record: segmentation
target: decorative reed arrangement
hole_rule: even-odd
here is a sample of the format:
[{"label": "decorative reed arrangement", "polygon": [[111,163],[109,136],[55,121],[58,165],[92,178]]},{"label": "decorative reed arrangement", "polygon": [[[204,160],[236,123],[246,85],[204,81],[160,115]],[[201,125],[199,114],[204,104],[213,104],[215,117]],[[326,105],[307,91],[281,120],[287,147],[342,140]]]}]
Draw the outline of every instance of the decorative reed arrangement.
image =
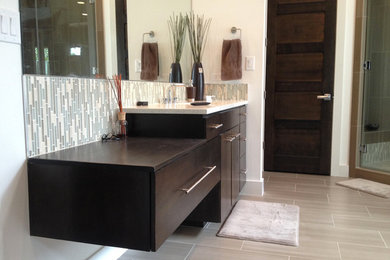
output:
[{"label": "decorative reed arrangement", "polygon": [[205,19],[204,15],[200,16],[196,15],[192,12],[188,16],[188,13],[185,18],[186,20],[189,35],[189,39],[191,47],[193,58],[195,63],[200,63],[202,58],[205,45],[206,45],[208,32],[211,22],[211,18]]},{"label": "decorative reed arrangement", "polygon": [[119,109],[118,115],[118,119],[120,123],[120,134],[124,136],[126,135],[126,126],[127,124],[126,119],[126,115],[123,111],[122,100],[121,91],[122,93],[122,88],[121,83],[122,77],[119,73],[119,75],[113,75],[112,79],[107,78],[112,90]]},{"label": "decorative reed arrangement", "polygon": [[111,80],[108,77],[108,82],[109,82],[115,98],[117,102],[120,112],[123,112],[122,104],[121,91],[121,75],[113,75]]},{"label": "decorative reed arrangement", "polygon": [[174,62],[178,63],[180,62],[184,46],[186,34],[187,21],[185,17],[180,13],[180,15],[176,15],[174,14],[169,18],[168,23],[171,45],[171,52],[172,58]]}]

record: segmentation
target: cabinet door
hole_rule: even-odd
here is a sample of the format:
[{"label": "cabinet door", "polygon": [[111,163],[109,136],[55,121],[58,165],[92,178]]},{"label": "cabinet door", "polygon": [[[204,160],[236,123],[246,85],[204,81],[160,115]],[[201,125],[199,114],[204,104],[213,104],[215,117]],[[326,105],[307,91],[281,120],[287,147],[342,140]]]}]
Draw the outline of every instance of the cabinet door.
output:
[{"label": "cabinet door", "polygon": [[232,165],[231,161],[232,147],[229,137],[231,133],[229,131],[221,135],[221,221],[224,221],[228,215],[231,209],[232,204],[231,200],[232,196],[231,184],[232,180],[231,175]]},{"label": "cabinet door", "polygon": [[239,187],[240,177],[240,155],[239,144],[240,146],[239,138],[240,134],[239,133],[239,128],[238,126],[232,129],[232,138],[234,138],[231,143],[231,182],[232,190],[231,194],[232,198],[231,200],[232,206],[236,203],[238,198],[240,186]]}]

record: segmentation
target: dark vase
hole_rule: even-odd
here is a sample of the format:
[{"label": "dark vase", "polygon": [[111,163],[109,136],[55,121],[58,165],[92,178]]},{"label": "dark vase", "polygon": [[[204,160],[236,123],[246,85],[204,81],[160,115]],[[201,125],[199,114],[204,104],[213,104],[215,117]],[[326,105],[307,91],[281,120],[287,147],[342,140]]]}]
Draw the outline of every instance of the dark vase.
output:
[{"label": "dark vase", "polygon": [[192,75],[191,77],[193,86],[196,88],[195,101],[200,101],[204,100],[204,75],[203,70],[202,63],[198,62],[200,63],[194,63],[192,70]]},{"label": "dark vase", "polygon": [[171,68],[169,76],[169,82],[174,83],[182,83],[182,74],[181,67],[180,63],[172,63],[171,66]]}]

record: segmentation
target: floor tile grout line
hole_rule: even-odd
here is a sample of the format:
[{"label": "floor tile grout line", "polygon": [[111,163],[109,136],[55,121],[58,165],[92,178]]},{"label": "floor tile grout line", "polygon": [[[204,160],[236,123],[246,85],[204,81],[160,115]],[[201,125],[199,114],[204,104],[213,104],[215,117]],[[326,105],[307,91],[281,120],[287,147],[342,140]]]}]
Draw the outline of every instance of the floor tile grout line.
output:
[{"label": "floor tile grout line", "polygon": [[365,205],[365,209],[366,209],[369,216],[370,217],[372,217],[372,215],[369,210],[367,205]]},{"label": "floor tile grout line", "polygon": [[336,242],[339,254],[340,260],[342,260],[341,250],[340,249],[339,242]]},{"label": "floor tile grout line", "polygon": [[382,240],[383,241],[386,248],[389,248],[385,240],[380,231],[378,231],[379,234]]},{"label": "floor tile grout line", "polygon": [[333,227],[335,227],[336,228],[334,219],[334,215],[332,214],[331,213],[332,224],[333,222]]},{"label": "floor tile grout line", "polygon": [[184,259],[185,260],[187,260],[190,255],[193,251],[196,245],[197,244],[192,244],[192,246],[188,253]]},{"label": "floor tile grout line", "polygon": [[245,240],[243,240],[241,244],[240,251],[242,251],[244,244]]}]

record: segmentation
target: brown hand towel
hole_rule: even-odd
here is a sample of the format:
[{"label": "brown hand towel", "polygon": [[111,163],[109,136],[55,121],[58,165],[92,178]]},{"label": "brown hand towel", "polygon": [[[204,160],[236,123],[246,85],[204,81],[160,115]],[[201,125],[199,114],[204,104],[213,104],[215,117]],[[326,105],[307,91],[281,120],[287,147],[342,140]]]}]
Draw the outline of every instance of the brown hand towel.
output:
[{"label": "brown hand towel", "polygon": [[158,48],[158,44],[156,43],[143,43],[142,47],[141,56],[141,80],[156,80],[158,76],[159,72],[159,67]]},{"label": "brown hand towel", "polygon": [[223,40],[222,52],[221,73],[221,80],[236,80],[242,78],[242,48],[240,39],[236,39],[232,40]]}]

